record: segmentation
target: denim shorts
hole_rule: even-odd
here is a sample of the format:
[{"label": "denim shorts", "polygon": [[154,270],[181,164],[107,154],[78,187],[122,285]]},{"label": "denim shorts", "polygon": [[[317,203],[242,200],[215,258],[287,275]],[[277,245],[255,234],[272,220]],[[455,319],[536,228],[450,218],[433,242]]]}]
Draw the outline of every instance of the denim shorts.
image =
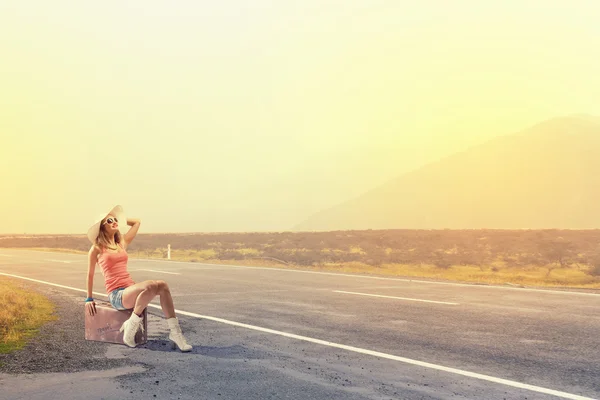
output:
[{"label": "denim shorts", "polygon": [[125,288],[118,288],[110,292],[108,296],[110,304],[116,309],[119,310],[129,310],[126,308],[124,308],[122,301],[122,295]]}]

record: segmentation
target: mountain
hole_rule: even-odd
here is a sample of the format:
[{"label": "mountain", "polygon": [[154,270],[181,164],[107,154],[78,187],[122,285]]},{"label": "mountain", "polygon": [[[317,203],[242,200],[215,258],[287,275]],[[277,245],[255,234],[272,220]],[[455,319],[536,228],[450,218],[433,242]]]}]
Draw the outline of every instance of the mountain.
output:
[{"label": "mountain", "polygon": [[517,133],[496,138],[483,144],[453,155],[403,175],[354,199],[317,213],[292,229],[296,231],[313,231],[363,229],[540,229],[585,229],[600,228],[600,118],[584,115],[577,115],[549,120]]}]

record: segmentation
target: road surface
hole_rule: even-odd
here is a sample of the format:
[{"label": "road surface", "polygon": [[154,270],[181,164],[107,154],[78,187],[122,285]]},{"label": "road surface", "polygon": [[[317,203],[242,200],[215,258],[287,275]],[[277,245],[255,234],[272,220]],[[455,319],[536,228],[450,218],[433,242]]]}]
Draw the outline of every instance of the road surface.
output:
[{"label": "road surface", "polygon": [[[113,354],[128,357],[146,367],[145,371],[111,377],[134,398],[146,398],[139,390],[160,380],[161,386],[151,388],[158,398],[167,398],[176,392],[179,398],[260,399],[587,399],[600,399],[600,294],[592,293],[461,284],[369,276],[154,260],[129,259],[129,268],[134,280],[163,279],[169,284],[180,319],[185,321],[188,339],[195,347],[191,354],[172,352],[150,342],[146,347],[134,349],[115,344]],[[0,274],[31,279],[45,285],[54,284],[75,295],[84,297],[88,256],[72,254],[0,249]],[[93,288],[98,298],[105,299],[102,275],[98,267]],[[149,309],[157,321],[162,315],[157,298]]]}]

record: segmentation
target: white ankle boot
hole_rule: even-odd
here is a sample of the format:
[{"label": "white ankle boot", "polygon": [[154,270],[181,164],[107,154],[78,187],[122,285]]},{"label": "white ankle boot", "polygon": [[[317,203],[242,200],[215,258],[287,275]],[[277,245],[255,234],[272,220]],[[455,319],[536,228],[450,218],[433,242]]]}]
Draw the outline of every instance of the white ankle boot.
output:
[{"label": "white ankle boot", "polygon": [[120,332],[124,332],[123,337],[123,341],[127,346],[132,347],[136,347],[135,338],[137,333],[140,328],[144,331],[143,324],[143,318],[138,316],[133,312],[132,313],[131,317],[123,323],[120,329]]},{"label": "white ankle boot", "polygon": [[188,344],[184,336],[183,335],[177,318],[175,317],[167,319],[167,324],[170,330],[169,338],[171,345],[172,349],[176,349],[176,345],[182,352],[188,352],[192,350],[192,346]]}]

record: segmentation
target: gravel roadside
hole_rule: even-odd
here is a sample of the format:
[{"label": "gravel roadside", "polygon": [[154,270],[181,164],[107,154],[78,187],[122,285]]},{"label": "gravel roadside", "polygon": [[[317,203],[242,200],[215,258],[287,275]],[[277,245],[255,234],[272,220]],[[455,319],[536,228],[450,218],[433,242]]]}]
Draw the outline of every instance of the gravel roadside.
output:
[{"label": "gravel roadside", "polygon": [[84,315],[83,298],[59,289],[33,283],[18,281],[27,289],[40,293],[48,298],[55,306],[55,314],[59,319],[47,323],[41,327],[39,333],[29,341],[23,349],[7,354],[0,354],[0,372],[12,374],[30,374],[44,372],[75,372],[93,370],[102,370],[119,367],[135,365],[126,358],[108,358],[104,356],[112,344],[84,340]]}]

